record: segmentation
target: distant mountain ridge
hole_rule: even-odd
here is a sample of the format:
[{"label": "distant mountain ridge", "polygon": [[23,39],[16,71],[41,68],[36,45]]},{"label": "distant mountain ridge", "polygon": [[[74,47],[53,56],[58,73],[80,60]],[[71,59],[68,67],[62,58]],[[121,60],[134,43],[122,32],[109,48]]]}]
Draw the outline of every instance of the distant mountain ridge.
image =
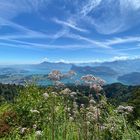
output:
[{"label": "distant mountain ridge", "polygon": [[92,63],[94,62],[88,63],[73,63],[55,62],[47,62],[45,61],[41,63],[37,64],[18,65],[0,66],[0,71],[1,77],[3,73],[4,74],[6,75],[11,73],[18,74],[26,74],[30,75],[35,74],[47,74],[53,70],[58,70],[64,72],[64,73],[70,71],[68,70],[72,70],[76,71],[80,78],[81,75],[92,74],[96,76],[98,76],[106,80],[107,82],[112,83],[117,82],[121,82],[125,84],[140,84],[139,76],[140,70],[140,59],[129,59],[127,60],[120,60],[108,62],[99,62]]},{"label": "distant mountain ridge", "polygon": [[131,72],[133,73],[126,74],[122,76],[119,76],[118,79],[119,81],[127,84],[135,85],[139,85],[140,83],[140,72]]},{"label": "distant mountain ridge", "polygon": [[56,63],[52,62],[41,62],[43,63],[32,65],[30,66],[37,69],[38,69],[50,71],[55,70],[65,71],[69,71],[71,69],[72,65],[73,64],[69,64],[61,62]]},{"label": "distant mountain ridge", "polygon": [[116,70],[121,74],[125,74],[133,72],[140,72],[140,59],[139,58],[137,59],[131,59],[125,60],[121,60],[110,62],[105,62],[100,65],[102,66],[106,66],[110,67],[115,70]]},{"label": "distant mountain ridge", "polygon": [[86,66],[82,67],[73,65],[71,69],[72,70],[73,70],[79,73],[86,74],[91,74],[99,76],[103,75],[101,76],[110,76],[117,75],[117,72],[110,68],[111,67],[101,66],[94,66],[96,67]]}]

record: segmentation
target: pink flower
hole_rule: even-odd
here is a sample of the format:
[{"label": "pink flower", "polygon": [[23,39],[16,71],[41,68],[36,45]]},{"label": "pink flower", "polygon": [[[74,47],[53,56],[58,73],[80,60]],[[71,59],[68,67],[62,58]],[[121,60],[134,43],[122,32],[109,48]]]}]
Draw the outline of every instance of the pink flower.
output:
[{"label": "pink flower", "polygon": [[53,81],[57,81],[61,80],[61,79],[63,76],[61,72],[57,70],[53,70],[52,72],[48,74],[48,79],[52,80]]},{"label": "pink flower", "polygon": [[85,75],[87,76],[82,76],[81,79],[82,80],[85,82],[89,82],[87,83],[92,82],[93,82],[97,79],[92,75]]},{"label": "pink flower", "polygon": [[99,93],[102,89],[103,88],[99,85],[95,84],[91,84],[90,86],[91,90],[92,88],[97,92],[95,93]]}]

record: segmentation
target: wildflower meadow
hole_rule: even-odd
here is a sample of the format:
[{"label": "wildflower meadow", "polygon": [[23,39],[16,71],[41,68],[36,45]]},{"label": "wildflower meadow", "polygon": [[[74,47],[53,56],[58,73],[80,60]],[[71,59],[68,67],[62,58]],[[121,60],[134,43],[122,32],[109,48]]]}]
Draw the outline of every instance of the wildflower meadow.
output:
[{"label": "wildflower meadow", "polygon": [[[105,81],[99,78],[92,75],[88,75],[82,76],[80,80],[81,84],[85,85],[89,87],[89,95],[87,96],[82,94],[77,90],[73,91],[63,83],[60,81],[64,78],[70,78],[76,75],[75,71],[71,71],[66,74],[63,74],[59,71],[55,70],[48,74],[48,79],[51,80],[53,85],[46,87],[41,88],[33,83],[24,85],[24,88],[19,90],[19,95],[15,97],[13,101],[9,102],[3,102],[0,107],[0,139],[5,140],[69,140],[140,140],[140,121],[138,118],[134,124],[129,120],[135,109],[133,106],[127,105],[121,105],[115,106],[110,103],[107,98],[104,92],[103,87]],[[86,102],[78,102],[79,97],[86,99]],[[94,93],[90,92],[94,89]],[[77,85],[75,82],[75,88]]]}]

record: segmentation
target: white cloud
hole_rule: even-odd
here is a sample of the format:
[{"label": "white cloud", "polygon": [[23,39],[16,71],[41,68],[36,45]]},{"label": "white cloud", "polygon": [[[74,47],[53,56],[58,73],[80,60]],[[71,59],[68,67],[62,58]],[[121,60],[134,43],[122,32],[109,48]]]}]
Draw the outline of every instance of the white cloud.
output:
[{"label": "white cloud", "polygon": [[20,14],[21,13],[29,13],[33,11],[38,11],[39,8],[45,5],[50,1],[48,0],[0,0],[0,17],[7,19],[10,19]]},{"label": "white cloud", "polygon": [[62,30],[55,32],[57,33],[52,34],[48,34],[37,31],[32,30],[28,28],[13,22],[9,20],[4,19],[0,17],[0,26],[2,27],[7,26],[12,28],[19,32],[18,34],[12,34],[4,35],[0,35],[0,39],[18,39],[33,38],[39,38],[37,39],[43,38],[54,39],[54,40],[64,36],[66,32],[67,33],[69,30],[67,28],[63,28]]},{"label": "white cloud", "polygon": [[57,19],[53,19],[53,21],[59,24],[73,29],[81,32],[89,32],[87,30],[79,27],[75,24],[75,22],[69,19],[68,21],[64,21]]},{"label": "white cloud", "polygon": [[[113,34],[125,31],[139,24],[140,22],[140,1],[138,0],[90,0],[84,5],[82,5],[82,10],[78,12],[83,15],[80,18],[78,13],[77,15],[77,20],[80,24],[81,19],[83,20],[85,24],[87,24],[92,28],[98,30],[96,31],[102,34]],[[136,22],[133,22],[134,21]]]},{"label": "white cloud", "polygon": [[[92,39],[83,35],[75,34],[71,34],[69,31],[70,28],[80,32],[85,33],[89,31],[86,28],[81,28],[81,24],[83,26],[82,17],[79,16],[79,13],[75,13],[78,14],[73,16],[68,17],[66,21],[60,20],[56,18],[53,21],[63,26],[62,30],[59,31],[54,34],[48,34],[36,31],[34,31],[28,28],[15,23],[11,21],[11,19],[21,13],[27,12],[31,12],[31,11],[36,9],[36,10],[42,6],[50,0],[10,0],[4,1],[6,0],[1,0],[0,3],[3,6],[0,6],[0,26],[8,26],[13,28],[18,31],[19,31],[19,34],[15,35],[10,35],[0,36],[0,39],[13,41],[18,43],[22,45],[29,45],[30,47],[53,48],[72,49],[87,48],[105,48],[110,49],[114,45],[126,43],[136,42],[140,42],[140,37],[133,37],[133,36],[121,38],[114,38],[109,40],[101,41]],[[124,1],[118,0],[119,1],[113,0],[90,0],[82,2],[79,0],[79,4],[82,3],[80,4],[82,5],[77,5],[77,9],[82,6],[82,10],[80,11],[80,15],[82,14],[85,20],[89,19],[88,21],[91,26],[101,33],[105,34],[109,34],[119,32],[128,28],[126,24],[129,21],[127,20],[131,21],[132,16],[128,15],[131,13],[134,14],[134,19],[135,18],[140,17],[139,8],[140,7],[139,0],[122,0]],[[72,45],[51,45],[47,44],[33,43],[22,41],[20,41],[20,39],[31,38],[36,38],[40,39],[43,38],[52,39],[52,41],[62,37],[65,38],[71,38],[80,41],[85,41],[83,42],[88,44],[87,45],[83,45],[77,44],[70,46]],[[100,16],[94,17],[94,13],[98,15]],[[136,20],[135,21],[136,24],[139,20],[140,19]],[[134,22],[132,22],[132,27]],[[134,13],[136,12],[136,16]],[[129,48],[130,50],[133,48]],[[78,22],[76,21],[79,20]]]},{"label": "white cloud", "polygon": [[68,28],[65,28],[59,31],[55,34],[49,36],[53,39],[57,39],[62,37],[66,35],[64,34],[66,34],[70,31],[69,30]]},{"label": "white cloud", "polygon": [[[71,38],[79,40],[82,40],[91,44],[92,44],[93,48],[96,47],[104,48],[108,49],[111,48],[111,47],[99,41],[93,40],[89,38],[81,36],[82,35],[78,35],[70,33],[68,34],[67,34],[64,36]],[[85,46],[86,48],[86,45]]]},{"label": "white cloud", "polygon": [[47,61],[49,61],[48,57],[44,57],[46,58],[43,58],[42,62]]},{"label": "white cloud", "polygon": [[110,61],[114,61],[125,60],[130,60],[139,59],[140,57],[140,56],[129,56],[131,55],[127,56],[128,55],[124,56],[114,56],[114,57],[110,59]]},{"label": "white cloud", "polygon": [[120,0],[120,7],[121,5],[123,9],[125,7],[126,8],[130,7],[135,10],[139,10],[140,6],[140,1],[138,0]]},{"label": "white cloud", "polygon": [[112,61],[121,60],[125,60],[129,59],[129,56],[116,56],[111,59]]},{"label": "white cloud", "polygon": [[84,2],[84,5],[81,10],[80,13],[85,16],[91,12],[93,9],[94,11],[94,8],[98,6],[102,0],[88,0],[88,2],[87,0],[85,4]]},{"label": "white cloud", "polygon": [[[24,47],[28,49],[28,48],[31,49],[31,48],[34,49],[67,49],[71,50],[72,48],[72,50],[85,48],[85,45],[81,45],[77,44],[73,45],[54,45],[50,44],[36,43],[32,43],[24,41],[17,40],[13,39],[8,39],[6,40],[5,38],[5,41],[9,41],[9,43],[5,43],[1,41],[0,44],[0,46],[4,46],[15,47],[24,48]],[[86,45],[86,48],[92,48],[94,47],[90,45]]]},{"label": "white cloud", "polygon": [[0,27],[9,27],[15,30],[16,31],[18,31],[19,35],[17,34],[15,35],[11,34],[7,35],[12,38],[25,38],[40,37],[38,38],[44,37],[48,37],[45,34],[37,31],[34,31],[28,28],[18,24],[12,21],[15,17],[20,15],[22,13],[28,13],[35,12],[39,12],[40,9],[46,6],[51,1],[49,0],[5,0],[0,0]]},{"label": "white cloud", "polygon": [[136,42],[140,42],[140,37],[138,36],[127,36],[129,37],[117,38],[111,39],[104,42],[104,44],[111,46],[114,45],[126,43]]},{"label": "white cloud", "polygon": [[[52,61],[47,59],[46,61],[48,62],[57,63],[61,62],[66,63],[72,63],[76,64],[87,63],[97,63],[110,62],[117,61],[130,60],[139,59],[140,57],[140,56],[132,56],[134,57],[130,56],[115,56],[109,59],[96,59],[94,58],[90,60],[72,60],[60,59],[56,61]],[[43,63],[45,60],[46,59],[43,59]]]}]

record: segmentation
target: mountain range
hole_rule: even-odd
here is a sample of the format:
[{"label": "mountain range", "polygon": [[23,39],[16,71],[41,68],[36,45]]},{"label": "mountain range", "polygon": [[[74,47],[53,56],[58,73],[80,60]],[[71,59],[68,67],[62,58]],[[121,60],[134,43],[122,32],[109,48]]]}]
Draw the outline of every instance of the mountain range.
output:
[{"label": "mountain range", "polygon": [[6,66],[0,67],[0,75],[9,74],[16,74],[16,73],[24,75],[41,74],[48,74],[50,71],[55,70],[59,70],[65,73],[66,72],[70,70],[74,70],[77,74],[81,76],[81,75],[92,74],[96,76],[100,77],[106,80],[107,82],[108,83],[121,82],[125,84],[131,84],[136,85],[140,84],[140,59],[129,59],[127,60],[119,60],[110,62],[94,63],[79,63],[79,64],[59,62],[58,63],[50,62],[43,62],[39,64],[17,65]]}]

